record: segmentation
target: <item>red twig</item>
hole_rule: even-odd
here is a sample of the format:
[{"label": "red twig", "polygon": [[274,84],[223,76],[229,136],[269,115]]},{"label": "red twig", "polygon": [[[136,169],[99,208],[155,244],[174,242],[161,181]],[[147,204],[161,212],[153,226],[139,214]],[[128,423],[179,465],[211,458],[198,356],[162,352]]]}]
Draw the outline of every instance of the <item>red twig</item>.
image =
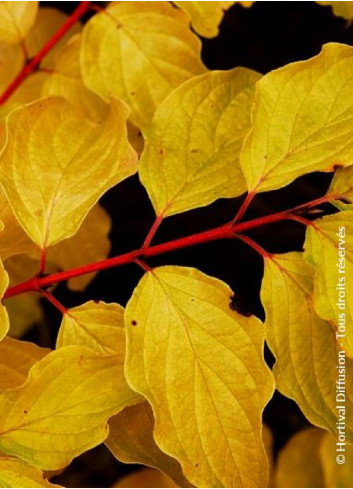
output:
[{"label": "red twig", "polygon": [[161,215],[157,216],[149,232],[148,233],[143,245],[142,248],[145,249],[149,247],[161,223],[163,219],[163,217],[164,216]]},{"label": "red twig", "polygon": [[142,268],[145,272],[148,272],[152,271],[152,268],[148,266],[148,264],[144,261],[138,258],[137,258],[133,261]]},{"label": "red twig", "polygon": [[64,315],[67,313],[67,309],[48,291],[46,290],[41,290],[42,295],[58,310]]},{"label": "red twig", "polygon": [[4,103],[30,74],[34,71],[46,55],[60,40],[72,26],[77,21],[88,11],[91,2],[87,1],[83,1],[65,22],[36,55],[25,64],[20,72],[4,91],[0,97],[0,105]]},{"label": "red twig", "polygon": [[[232,238],[236,235],[250,229],[285,220],[299,220],[295,212],[306,207],[310,208],[321,203],[329,201],[340,197],[331,195],[312,201],[289,210],[282,211],[274,214],[253,219],[249,221],[232,224],[228,224],[202,232],[157,245],[146,247],[142,246],[140,249],[132,251],[122,255],[114,257],[50,275],[42,277],[35,276],[27,281],[9,288],[4,295],[4,299],[27,292],[43,289],[51,285],[65,281],[75,277],[123,265],[134,262],[140,258],[155,256],[176,250],[219,239],[227,239]],[[250,237],[246,240],[250,245]],[[300,221],[304,223],[304,217]],[[257,245],[259,251],[260,247]]]},{"label": "red twig", "polygon": [[247,195],[238,211],[238,212],[232,222],[232,224],[234,224],[242,219],[242,218],[249,206],[255,196],[255,193],[253,192],[249,192]]},{"label": "red twig", "polygon": [[250,238],[248,236],[240,234],[237,234],[234,236],[240,239],[247,244],[256,251],[264,258],[268,258],[272,256],[272,255]]}]

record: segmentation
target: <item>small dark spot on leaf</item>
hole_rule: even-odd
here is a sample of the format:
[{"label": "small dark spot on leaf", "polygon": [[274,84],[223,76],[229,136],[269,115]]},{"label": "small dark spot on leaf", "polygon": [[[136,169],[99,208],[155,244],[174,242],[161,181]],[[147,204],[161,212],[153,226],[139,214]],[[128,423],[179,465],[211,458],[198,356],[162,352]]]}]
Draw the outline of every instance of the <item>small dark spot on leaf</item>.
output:
[{"label": "small dark spot on leaf", "polygon": [[96,299],[95,299],[92,301],[96,304],[99,304],[100,302],[100,300]]},{"label": "small dark spot on leaf", "polygon": [[199,465],[198,463],[195,463],[195,464],[196,469]]},{"label": "small dark spot on leaf", "polygon": [[27,414],[28,411],[26,410],[24,410],[24,414]]},{"label": "small dark spot on leaf", "polygon": [[159,152],[161,156],[162,155],[163,157],[164,153],[165,155],[164,148],[160,148]]},{"label": "small dark spot on leaf", "polygon": [[191,151],[189,152],[193,153],[197,153],[200,151],[197,149],[191,149]]},{"label": "small dark spot on leaf", "polygon": [[137,321],[136,320],[132,320],[131,323],[132,326],[137,326]]},{"label": "small dark spot on leaf", "polygon": [[130,96],[134,96],[135,94],[135,93],[133,90],[131,93],[130,91]]},{"label": "small dark spot on leaf", "polygon": [[333,167],[333,171],[337,171],[336,170],[343,167],[343,165],[341,164],[334,164]]},{"label": "small dark spot on leaf", "polygon": [[191,303],[195,302],[195,298],[193,296],[190,300],[190,302],[193,302]]}]

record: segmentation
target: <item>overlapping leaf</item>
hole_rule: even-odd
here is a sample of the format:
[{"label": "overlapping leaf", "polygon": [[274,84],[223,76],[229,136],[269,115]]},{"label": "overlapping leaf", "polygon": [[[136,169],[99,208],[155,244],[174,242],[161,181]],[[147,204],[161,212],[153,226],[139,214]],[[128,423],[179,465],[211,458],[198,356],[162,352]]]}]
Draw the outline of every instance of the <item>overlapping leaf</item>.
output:
[{"label": "overlapping leaf", "polygon": [[245,142],[241,156],[241,164],[250,191],[267,191],[277,189],[290,183],[296,178],[306,173],[317,171],[332,171],[335,166],[350,166],[353,160],[353,103],[351,95],[353,88],[353,47],[332,43],[324,46],[322,52],[310,60],[293,63],[271,72],[262,78],[257,85],[252,116],[254,125]]},{"label": "overlapping leaf", "polygon": [[329,434],[324,434],[320,447],[320,452],[324,475],[325,487],[332,488],[336,487],[345,488],[349,488],[352,486],[353,474],[353,445],[346,445],[344,454],[345,458],[344,463],[337,463],[336,458],[338,454],[342,455],[342,452],[338,452],[336,444],[337,440]]},{"label": "overlapping leaf", "polygon": [[157,110],[151,126],[145,133],[146,145],[140,161],[139,174],[142,182],[147,189],[157,215],[168,216],[210,203],[220,197],[235,197],[245,192],[246,184],[239,163],[239,155],[244,137],[250,128],[250,110],[255,84],[259,77],[257,73],[249,69],[237,68],[227,72],[212,72],[196,77],[185,83],[166,98]]},{"label": "overlapping leaf", "polygon": [[[336,341],[335,332],[328,322],[320,318],[315,312],[312,301],[314,270],[312,266],[304,261],[301,253],[294,252],[283,255],[276,255],[265,260],[265,269],[261,292],[261,296],[266,314],[266,338],[270,348],[276,359],[276,363],[273,370],[278,390],[286,396],[296,401],[306,417],[314,424],[335,433],[337,418],[336,390],[338,345]],[[353,441],[353,379],[347,376],[346,395],[347,440]],[[346,358],[346,372],[353,368],[352,360]]]},{"label": "overlapping leaf", "polygon": [[102,442],[108,434],[107,421],[114,414],[130,403],[135,402],[135,396],[121,377],[121,368],[116,360],[116,355],[98,355],[88,348],[75,346],[67,346],[51,353],[35,364],[30,371],[27,382],[23,386],[3,392],[0,397],[0,449],[3,453],[17,456],[31,464],[42,469],[53,470],[66,466],[72,458]]},{"label": "overlapping leaf", "polygon": [[143,394],[151,404],[156,418],[155,439],[162,450],[179,460],[186,477],[196,486],[237,487],[261,487],[267,483],[268,465],[261,437],[261,412],[272,394],[273,382],[262,356],[263,342],[263,332],[261,324],[255,317],[245,318],[228,308],[232,292],[225,284],[194,269],[174,267],[163,267],[146,274],[136,289],[126,309],[127,347],[126,374],[128,381],[134,389]]},{"label": "overlapping leaf", "polygon": [[353,275],[353,211],[345,211],[316,220],[314,224],[308,227],[305,244],[305,258],[315,266],[316,274],[314,293],[314,305],[317,312],[321,317],[331,322],[336,328],[338,341],[345,349],[349,356],[353,358],[353,331],[351,327],[353,323],[353,289],[350,285],[350,279]]},{"label": "overlapping leaf", "polygon": [[109,435],[106,444],[117,459],[125,463],[137,463],[156,468],[160,470],[166,474],[177,483],[179,487],[190,487],[190,483],[184,477],[179,463],[173,458],[162,452],[156,444],[153,437],[154,421],[152,410],[147,401],[128,407],[110,419],[109,424]]},{"label": "overlapping leaf", "polygon": [[47,98],[23,107],[13,112],[8,119],[7,129],[9,134],[7,143],[1,155],[0,179],[16,217],[32,240],[42,248],[50,246],[74,234],[90,209],[105,191],[136,171],[136,154],[127,142],[125,122],[128,114],[126,107],[117,101],[112,101],[101,123],[95,123],[83,117],[82,113],[61,98]]},{"label": "overlapping leaf", "polygon": [[318,4],[325,6],[331,6],[333,14],[337,16],[342,17],[349,20],[352,20],[353,16],[353,2],[351,1],[317,1]]},{"label": "overlapping leaf", "polygon": [[26,35],[34,23],[36,17],[38,6],[38,1],[0,1],[0,41],[13,44],[20,44],[24,39]]},{"label": "overlapping leaf", "polygon": [[82,40],[81,65],[84,82],[90,89],[106,97],[115,96],[127,102],[131,109],[131,120],[139,129],[148,126],[156,108],[173,89],[189,78],[204,71],[200,56],[201,43],[189,28],[187,15],[166,2],[112,2],[105,11],[94,16],[84,27]]},{"label": "overlapping leaf", "polygon": [[333,195],[341,198],[340,203],[336,200],[334,203],[335,206],[343,210],[353,210],[353,166],[346,168],[342,168],[338,169],[335,173],[330,187],[328,193],[329,195]]},{"label": "overlapping leaf", "polygon": [[136,488],[141,487],[145,488],[149,487],[158,488],[168,488],[179,487],[168,477],[164,474],[155,469],[147,468],[143,468],[136,471],[121,478],[113,487],[120,488]]},{"label": "overlapping leaf", "polygon": [[90,301],[82,305],[71,309],[64,315],[58,336],[57,343],[57,348],[70,345],[81,345],[86,346],[101,354],[109,354],[118,353],[121,359],[120,364],[124,364],[125,348],[125,335],[123,315],[124,310],[119,304],[108,304],[101,301],[98,302]]},{"label": "overlapping leaf", "polygon": [[29,342],[16,340],[6,336],[0,343],[0,392],[7,389],[17,387],[24,383],[26,381],[29,370],[34,364],[45,356],[50,353],[50,350],[46,348],[41,348],[34,344]]},{"label": "overlapping leaf", "polygon": [[319,448],[325,434],[325,432],[316,428],[309,428],[299,432],[293,436],[281,451],[278,458],[275,476],[276,487],[283,488],[299,488],[324,487],[324,477]]},{"label": "overlapping leaf", "polygon": [[52,484],[45,479],[42,472],[38,469],[15,457],[4,457],[0,456],[0,487],[5,488],[17,488],[21,487],[26,488],[56,488],[60,486]]}]

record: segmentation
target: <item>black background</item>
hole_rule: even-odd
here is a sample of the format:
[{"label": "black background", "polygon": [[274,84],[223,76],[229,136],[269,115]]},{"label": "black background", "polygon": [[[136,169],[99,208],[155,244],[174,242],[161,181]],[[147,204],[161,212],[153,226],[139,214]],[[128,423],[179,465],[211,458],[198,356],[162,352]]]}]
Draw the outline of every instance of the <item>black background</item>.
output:
[{"label": "black background", "polygon": [[[333,41],[353,44],[353,30],[344,19],[333,16],[329,7],[323,7],[313,2],[257,2],[249,9],[236,5],[226,13],[217,38],[208,40],[203,39],[202,58],[209,69],[228,69],[238,66],[245,66],[264,73],[294,61],[306,59],[318,53],[324,43]],[[206,273],[224,280],[235,292],[240,305],[262,319],[264,315],[259,299],[259,292],[263,270],[262,258],[240,240],[225,240],[178,251],[148,260],[149,265],[175,264],[196,267]],[[110,237],[112,242],[112,256],[140,247],[154,219],[154,213],[148,197],[137,176],[133,176],[108,192],[100,201],[113,219],[113,227]],[[91,299],[99,299],[125,305],[142,274],[138,266],[133,264],[99,273],[83,294],[70,292],[63,283],[53,293],[67,307],[72,307]],[[124,466],[118,463],[102,445],[76,459],[66,471],[54,480],[62,485],[81,487],[109,487],[123,474],[136,469],[136,466]],[[257,195],[244,218],[248,219],[275,212],[324,195],[332,175],[315,173],[299,179],[287,188],[278,191]],[[166,219],[155,238],[156,243],[195,233],[226,222],[234,216],[243,198],[220,200],[210,206]],[[264,419],[273,431],[276,453],[293,433],[308,423],[295,404],[277,393],[265,410]],[[305,231],[302,225],[291,222],[271,225],[253,231],[248,234],[270,252],[283,252],[302,249]],[[54,346],[57,330],[60,323],[60,316],[51,305],[43,302],[50,328],[50,334],[43,335],[36,326],[26,335],[26,339],[34,340],[43,346]],[[40,2],[45,6],[53,6],[70,14],[79,2]],[[268,362],[272,364],[271,354],[266,351]]]}]

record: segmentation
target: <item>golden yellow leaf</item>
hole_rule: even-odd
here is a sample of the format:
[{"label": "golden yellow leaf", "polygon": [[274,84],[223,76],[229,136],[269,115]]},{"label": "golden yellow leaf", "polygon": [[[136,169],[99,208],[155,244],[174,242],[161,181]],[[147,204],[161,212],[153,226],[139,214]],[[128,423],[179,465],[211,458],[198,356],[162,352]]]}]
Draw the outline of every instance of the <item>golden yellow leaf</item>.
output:
[{"label": "golden yellow leaf", "polygon": [[353,274],[353,211],[345,211],[316,220],[307,230],[305,245],[305,258],[314,265],[316,271],[314,293],[314,305],[319,316],[329,321],[335,326],[337,342],[346,350],[348,356],[353,357],[353,331],[350,326],[353,322],[353,290],[349,282]]},{"label": "golden yellow leaf", "polygon": [[7,121],[8,140],[0,158],[0,179],[14,213],[24,229],[33,241],[41,247],[45,248],[73,235],[78,229],[84,218],[102,194],[111,187],[136,171],[137,156],[127,141],[126,128],[127,108],[118,101],[112,101],[105,118],[99,123],[95,123],[83,117],[81,112],[61,98],[48,98],[30,104],[12,112]]},{"label": "golden yellow leaf", "polygon": [[46,79],[42,91],[42,96],[59,96],[63,97],[78,108],[89,117],[98,121],[104,108],[105,104],[101,98],[95,93],[90,90],[84,85],[82,80],[79,59],[81,36],[76,35],[64,46],[56,56],[53,64],[53,68],[50,74]]},{"label": "golden yellow leaf", "polygon": [[14,255],[29,253],[37,253],[38,248],[29,238],[23,230],[16,218],[5,196],[4,192],[0,191],[0,221],[4,224],[4,229],[0,233],[0,256],[3,261]]},{"label": "golden yellow leaf", "polygon": [[217,37],[219,30],[218,28],[223,18],[225,11],[229,9],[235,2],[231,1],[174,1],[175,4],[189,15],[193,29],[203,37],[208,38]]},{"label": "golden yellow leaf", "polygon": [[346,445],[344,454],[345,462],[339,464],[336,459],[338,455],[342,455],[343,452],[336,451],[336,444],[337,440],[328,433],[323,435],[323,436],[320,448],[320,452],[323,469],[325,483],[324,487],[333,488],[335,487],[340,488],[351,488],[353,479],[353,445]]},{"label": "golden yellow leaf", "polygon": [[[85,264],[103,260],[108,256],[111,246],[110,241],[108,236],[111,228],[111,221],[109,216],[101,206],[97,203],[89,212],[76,234],[52,247],[48,251],[48,261],[63,269],[71,269]],[[96,274],[88,274],[68,280],[68,287],[72,290],[83,290],[94,277]]]},{"label": "golden yellow leaf", "polygon": [[275,475],[275,487],[282,488],[306,488],[325,487],[322,466],[319,452],[319,448],[325,433],[324,431],[316,428],[309,428],[301,431],[293,436],[285,446],[279,453]]},{"label": "golden yellow leaf", "polygon": [[5,337],[0,343],[0,392],[6,389],[17,387],[24,383],[26,381],[29,369],[38,361],[48,354],[50,350],[46,348],[41,348],[34,344],[29,342],[16,340],[8,337]]},{"label": "golden yellow leaf", "polygon": [[180,487],[175,484],[171,479],[161,472],[155,469],[147,468],[143,468],[136,471],[121,478],[113,487],[118,488],[171,488]]},{"label": "golden yellow leaf", "polygon": [[[57,9],[46,6],[39,8],[34,25],[30,30],[25,40],[25,44],[29,57],[33,57],[49,40],[58,29],[64,24],[68,17],[67,15]],[[70,30],[63,35],[58,42],[46,55],[39,65],[43,68],[50,69],[54,68],[54,62],[56,55],[60,52],[63,47],[73,35],[81,31],[82,28],[80,23],[76,22],[71,26]]]},{"label": "golden yellow leaf", "polygon": [[[338,414],[336,398],[336,386],[338,357],[338,347],[333,329],[328,322],[320,318],[315,312],[312,301],[314,274],[314,268],[303,260],[302,253],[293,252],[282,255],[275,255],[265,260],[265,269],[261,292],[261,296],[266,314],[266,339],[276,359],[276,363],[273,370],[278,390],[286,396],[296,401],[306,417],[314,424],[335,433]],[[347,375],[346,390],[347,440],[353,440],[353,379]],[[353,368],[353,361],[347,358],[346,363],[347,372]]]},{"label": "golden yellow leaf", "polygon": [[138,463],[158,469],[169,476],[173,480],[181,487],[191,487],[190,483],[184,478],[180,465],[176,460],[160,450],[153,438],[154,422],[153,412],[147,401],[135,405],[127,407],[109,420],[109,436],[105,443],[117,459],[125,463]]},{"label": "golden yellow leaf", "polygon": [[[23,51],[20,46],[7,44],[8,43],[0,41],[0,92],[2,93],[5,89],[18,73],[21,69],[25,60]],[[10,2],[0,2],[3,3],[12,3]]]},{"label": "golden yellow leaf", "polygon": [[86,346],[101,354],[105,354],[118,353],[122,359],[121,365],[123,364],[125,355],[125,334],[123,314],[124,310],[119,304],[108,304],[101,301],[98,302],[90,301],[89,302],[68,310],[67,314],[64,315],[57,339],[57,348],[70,345],[79,345]]},{"label": "golden yellow leaf", "polygon": [[348,20],[352,20],[353,16],[353,2],[351,1],[317,1],[318,4],[325,6],[331,6],[334,15],[341,17],[342,17]]},{"label": "golden yellow leaf", "polygon": [[[0,300],[0,342],[7,333],[9,329],[9,321],[7,312],[5,307]],[[0,299],[2,298],[8,286],[9,282],[8,275],[4,268],[2,261],[0,259]]]},{"label": "golden yellow leaf", "polygon": [[320,54],[308,60],[293,63],[271,72],[263,77],[257,84],[252,116],[253,126],[245,141],[240,160],[250,191],[256,192],[273,190],[289,184],[296,178],[306,173],[317,171],[332,171],[335,165],[348,166],[353,162],[353,119],[352,115],[353,103],[351,95],[353,88],[353,47],[341,44],[330,43],[324,46]]},{"label": "golden yellow leaf", "polygon": [[263,326],[255,317],[246,318],[228,308],[232,292],[227,285],[194,269],[179,267],[160,267],[144,275],[127,306],[125,318],[127,331],[127,354],[125,372],[128,381],[133,388],[145,396],[152,406],[156,421],[154,436],[161,449],[179,461],[187,478],[192,484],[201,487],[262,487],[268,483],[268,464],[261,437],[261,417],[263,409],[273,392],[272,376],[263,359]]},{"label": "golden yellow leaf", "polygon": [[128,138],[130,143],[137,153],[140,156],[143,151],[144,147],[144,138],[142,134],[141,130],[136,127],[131,123],[128,121],[127,125],[128,133]]},{"label": "golden yellow leaf", "polygon": [[140,160],[139,173],[142,182],[147,189],[157,215],[168,216],[208,204],[220,197],[235,197],[245,192],[246,184],[239,163],[239,157],[244,137],[250,128],[250,110],[255,84],[259,77],[256,72],[243,68],[238,68],[226,72],[214,71],[194,78],[185,83],[168,96],[157,110],[150,128],[144,133],[146,141],[145,148]]},{"label": "golden yellow leaf", "polygon": [[262,435],[264,446],[269,464],[269,470],[270,474],[269,479],[269,487],[273,487],[273,476],[274,464],[273,443],[274,445],[273,435],[271,430],[268,426],[264,424],[263,426]]},{"label": "golden yellow leaf", "polygon": [[338,169],[335,173],[330,187],[328,193],[330,195],[340,196],[343,202],[334,201],[334,205],[341,209],[353,210],[353,166],[346,168],[342,168]]},{"label": "golden yellow leaf", "polygon": [[201,44],[198,38],[189,29],[187,15],[166,2],[112,2],[105,11],[94,16],[84,27],[82,36],[81,61],[83,80],[90,89],[105,97],[116,97],[128,103],[131,109],[131,120],[138,128],[144,128],[149,125],[155,109],[172,90],[189,78],[204,71],[200,56]]},{"label": "golden yellow leaf", "polygon": [[37,13],[38,5],[38,1],[0,1],[0,41],[13,44],[20,44],[24,39],[26,35],[34,23]]},{"label": "golden yellow leaf", "polygon": [[0,456],[0,488],[43,488],[62,487],[57,485],[52,484],[46,480],[40,470],[15,457],[8,457]]},{"label": "golden yellow leaf", "polygon": [[136,394],[132,392],[121,375],[121,359],[114,355],[98,355],[88,348],[75,346],[68,346],[52,352],[34,365],[25,384],[15,389],[6,391],[0,395],[0,449],[3,453],[17,456],[40,469],[53,470],[67,466],[72,458],[102,442],[108,435],[107,420],[128,404],[136,402]]}]

